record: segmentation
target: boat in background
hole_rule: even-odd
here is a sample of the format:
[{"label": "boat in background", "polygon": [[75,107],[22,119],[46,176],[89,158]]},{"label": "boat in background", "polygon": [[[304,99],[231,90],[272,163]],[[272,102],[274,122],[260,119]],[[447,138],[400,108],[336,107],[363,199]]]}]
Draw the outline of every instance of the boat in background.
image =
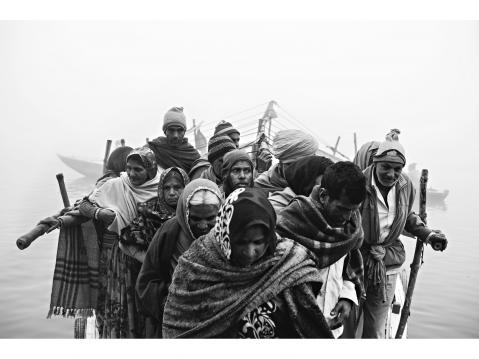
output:
[{"label": "boat in background", "polygon": [[96,179],[102,176],[103,172],[103,161],[88,161],[71,157],[64,156],[59,154],[57,155],[62,162],[72,169],[86,177],[90,177]]}]

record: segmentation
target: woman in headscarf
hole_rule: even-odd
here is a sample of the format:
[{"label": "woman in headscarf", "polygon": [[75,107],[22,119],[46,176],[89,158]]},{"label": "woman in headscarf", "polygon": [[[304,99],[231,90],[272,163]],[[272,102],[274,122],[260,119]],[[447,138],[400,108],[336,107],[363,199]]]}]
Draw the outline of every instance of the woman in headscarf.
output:
[{"label": "woman in headscarf", "polygon": [[126,172],[121,173],[120,177],[108,181],[99,188],[95,189],[89,197],[80,204],[80,211],[83,215],[95,219],[101,245],[100,271],[99,275],[100,283],[97,311],[98,328],[100,337],[107,338],[144,337],[144,319],[137,310],[134,292],[135,281],[141,265],[138,261],[124,254],[120,249],[119,236],[122,230],[127,227],[138,214],[137,203],[145,202],[156,197],[160,174],[154,154],[150,149],[144,147],[133,150],[127,157]]},{"label": "woman in headscarf", "polygon": [[289,166],[285,171],[285,176],[288,186],[284,190],[271,193],[269,197],[269,200],[277,213],[282,209],[288,205],[293,198],[300,195],[305,196],[309,196],[314,186],[321,183],[321,179],[327,167],[333,164],[333,161],[326,157],[313,155],[302,158]]},{"label": "woman in headscarf", "polygon": [[219,212],[214,230],[194,242],[186,253],[180,258],[174,273],[163,315],[163,337],[168,338],[207,338],[211,337],[256,338],[332,337],[331,332],[316,302],[315,294],[321,285],[313,257],[305,248],[293,241],[278,239],[274,231],[276,216],[273,208],[262,191],[250,188],[239,188],[230,194]]},{"label": "woman in headscarf", "polygon": [[148,249],[137,281],[136,288],[142,311],[147,315],[146,330],[146,336],[150,338],[160,338],[163,309],[172,275],[180,257],[197,238],[208,233],[213,227],[216,221],[216,217],[221,204],[221,194],[217,185],[208,179],[195,179],[186,186],[178,202],[176,216],[165,222],[155,235]]},{"label": "woman in headscarf", "polygon": [[131,224],[122,230],[121,239],[121,248],[126,254],[131,256],[143,263],[147,248],[151,242],[153,237],[163,223],[175,215],[178,201],[185,187],[189,183],[189,179],[185,171],[178,167],[170,167],[161,173],[158,189],[158,197],[137,205],[139,214],[131,223]]}]

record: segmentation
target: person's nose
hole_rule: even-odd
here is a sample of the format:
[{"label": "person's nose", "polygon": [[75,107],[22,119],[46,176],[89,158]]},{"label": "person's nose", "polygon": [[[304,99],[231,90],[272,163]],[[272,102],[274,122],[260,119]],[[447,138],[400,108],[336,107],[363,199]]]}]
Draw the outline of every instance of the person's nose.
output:
[{"label": "person's nose", "polygon": [[246,177],[244,169],[243,171],[242,169],[239,173],[239,177],[240,179],[244,179]]},{"label": "person's nose", "polygon": [[205,220],[201,220],[200,222],[199,220],[198,227],[199,229],[204,230],[208,228],[208,222]]},{"label": "person's nose", "polygon": [[174,197],[175,195],[176,194],[174,189],[170,189],[168,194],[170,197]]}]

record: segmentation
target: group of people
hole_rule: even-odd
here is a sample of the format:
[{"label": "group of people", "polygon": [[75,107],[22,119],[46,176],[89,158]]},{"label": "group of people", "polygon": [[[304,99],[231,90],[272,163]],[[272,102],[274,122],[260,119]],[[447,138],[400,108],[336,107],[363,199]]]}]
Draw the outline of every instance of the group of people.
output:
[{"label": "group of people", "polygon": [[[90,236],[96,235],[96,247],[87,250],[89,267],[96,270],[86,280],[94,294],[93,303],[99,335],[103,338],[328,338],[351,337],[355,335],[342,330],[354,311],[364,316],[362,338],[384,338],[387,312],[392,303],[398,271],[405,259],[405,249],[398,236],[405,230],[437,250],[445,250],[447,243],[446,235],[428,228],[412,210],[415,193],[412,183],[402,170],[406,163],[405,151],[398,139],[398,131],[389,132],[384,142],[368,142],[358,152],[353,163],[316,155],[319,145],[313,136],[298,130],[279,131],[273,140],[272,153],[263,150],[254,160],[240,146],[240,132],[228,122],[220,121],[209,141],[207,156],[202,157],[185,137],[186,121],[182,107],[174,107],[164,115],[163,134],[140,148],[119,147],[110,154],[105,175],[98,180],[93,191],[74,206],[75,215],[94,224],[95,231],[74,237],[91,244]],[[66,274],[56,268],[55,277],[60,282]],[[65,300],[54,308],[66,308]],[[278,161],[272,166],[272,156]]]}]

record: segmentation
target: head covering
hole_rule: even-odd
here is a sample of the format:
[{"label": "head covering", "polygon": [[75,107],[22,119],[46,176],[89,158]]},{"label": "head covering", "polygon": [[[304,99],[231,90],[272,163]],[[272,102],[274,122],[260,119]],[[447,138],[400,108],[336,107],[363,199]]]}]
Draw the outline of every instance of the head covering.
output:
[{"label": "head covering", "polygon": [[273,154],[280,162],[287,163],[293,162],[302,157],[314,155],[318,149],[318,143],[314,137],[309,134],[299,130],[291,129],[293,130],[282,130],[277,133],[273,140]]},{"label": "head covering", "polygon": [[157,162],[156,161],[154,152],[150,148],[146,147],[141,147],[135,149],[129,153],[126,159],[128,161],[132,156],[139,158],[142,165],[148,173],[150,179],[153,178],[158,170]]},{"label": "head covering", "polygon": [[223,157],[226,153],[236,149],[236,147],[234,143],[229,136],[223,135],[218,136],[214,135],[215,136],[211,137],[208,143],[208,161],[213,164],[215,160]]},{"label": "head covering", "polygon": [[123,146],[117,148],[111,152],[106,165],[106,171],[109,171],[117,173],[123,172],[126,170],[126,166],[127,158],[129,154],[134,148],[127,146]]},{"label": "head covering", "polygon": [[206,191],[210,192],[214,195],[219,199],[219,203],[221,204],[221,194],[219,189],[217,185],[211,181],[206,179],[195,179],[188,184],[184,189],[182,194],[179,199],[176,211],[176,216],[182,230],[189,238],[191,242],[195,239],[188,223],[189,217],[189,212],[190,202],[192,198],[197,192]]},{"label": "head covering", "polygon": [[162,213],[174,214],[176,212],[176,208],[174,208],[167,204],[164,197],[164,185],[167,180],[172,177],[178,178],[184,187],[189,183],[189,179],[185,171],[180,168],[176,167],[171,167],[163,171],[161,175],[158,186],[158,202],[159,212]]},{"label": "head covering", "polygon": [[315,184],[317,177],[324,174],[326,168],[333,164],[334,162],[328,158],[321,156],[309,156],[300,159],[285,169],[285,177],[289,186],[294,192],[297,195],[309,196]]},{"label": "head covering", "polygon": [[218,136],[221,135],[227,135],[229,136],[231,134],[236,133],[240,136],[240,132],[237,129],[233,127],[231,123],[223,120],[217,124],[214,131],[214,135]]},{"label": "head covering", "polygon": [[379,162],[386,162],[399,163],[405,165],[406,161],[405,156],[405,151],[403,147],[399,142],[398,136],[401,132],[397,129],[392,129],[386,136],[386,140],[379,145],[377,152],[374,156],[373,161],[374,163]]},{"label": "head covering", "polygon": [[229,260],[231,255],[231,237],[241,235],[249,228],[255,225],[260,225],[264,227],[266,231],[268,245],[267,254],[272,254],[276,247],[277,238],[275,232],[276,214],[272,206],[263,191],[257,189],[247,188],[238,188],[229,195],[219,211],[216,224],[214,228],[215,237],[227,259]]},{"label": "head covering", "polygon": [[186,132],[186,118],[183,112],[183,107],[173,107],[164,115],[163,130],[165,132],[167,128],[172,125],[182,127]]},{"label": "head covering", "polygon": [[377,152],[380,142],[378,141],[369,141],[361,146],[354,158],[353,163],[357,165],[361,170],[364,170],[373,163],[373,157]]},{"label": "head covering", "polygon": [[222,172],[221,172],[223,180],[228,175],[230,170],[233,165],[240,161],[245,161],[249,163],[252,171],[254,167],[251,159],[247,153],[244,150],[236,149],[225,154],[223,158],[223,163]]}]

